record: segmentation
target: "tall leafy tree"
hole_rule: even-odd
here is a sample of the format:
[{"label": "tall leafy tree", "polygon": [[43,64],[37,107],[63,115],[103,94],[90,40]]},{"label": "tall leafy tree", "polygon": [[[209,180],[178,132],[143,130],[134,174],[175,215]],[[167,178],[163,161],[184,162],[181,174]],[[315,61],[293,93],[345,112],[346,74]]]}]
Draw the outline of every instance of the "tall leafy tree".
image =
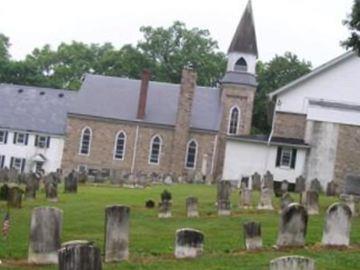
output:
[{"label": "tall leafy tree", "polygon": [[253,133],[268,133],[272,127],[270,121],[271,119],[271,105],[268,100],[267,94],[295,80],[311,71],[311,63],[307,61],[299,59],[296,55],[289,52],[287,52],[282,56],[276,55],[273,59],[265,63],[260,61],[257,63],[258,87],[255,99],[253,121]]},{"label": "tall leafy tree", "polygon": [[352,11],[349,17],[344,22],[345,25],[349,28],[350,32],[350,36],[346,41],[342,42],[342,45],[346,47],[348,49],[353,49],[357,51],[360,56],[360,0],[355,0],[352,9]]}]

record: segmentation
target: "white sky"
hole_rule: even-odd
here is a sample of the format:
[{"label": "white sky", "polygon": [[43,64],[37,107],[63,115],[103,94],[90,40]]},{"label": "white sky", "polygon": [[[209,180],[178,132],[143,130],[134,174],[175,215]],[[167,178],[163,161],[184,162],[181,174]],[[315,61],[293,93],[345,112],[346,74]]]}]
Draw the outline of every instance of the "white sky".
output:
[{"label": "white sky", "polygon": [[[141,37],[139,30],[142,25],[161,26],[170,26],[174,20],[184,21],[188,27],[197,27],[210,30],[212,37],[218,41],[222,51],[226,51],[248,0],[182,0],[178,1],[164,0],[19,0],[2,0],[0,7],[0,31],[9,37],[12,45],[11,53],[14,58],[21,59],[36,47],[40,47],[47,43],[56,46],[61,42],[82,41],[88,43],[98,43],[111,42],[117,47],[130,43],[135,44]],[[342,21],[350,13],[353,0],[253,0],[253,5],[260,58],[262,60],[269,60],[276,54],[282,54],[286,51],[295,52],[299,57],[311,61],[316,66],[344,52],[339,43],[347,37],[348,32]]]}]

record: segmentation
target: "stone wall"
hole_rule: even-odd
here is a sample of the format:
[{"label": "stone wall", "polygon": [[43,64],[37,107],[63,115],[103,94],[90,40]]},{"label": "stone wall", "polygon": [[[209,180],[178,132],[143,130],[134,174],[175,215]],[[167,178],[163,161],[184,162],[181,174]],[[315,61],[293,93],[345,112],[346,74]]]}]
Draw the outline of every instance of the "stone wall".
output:
[{"label": "stone wall", "polygon": [[294,138],[300,139],[304,139],[305,135],[306,123],[306,116],[307,115],[284,112],[276,112],[274,126],[274,132],[273,136],[275,137]]},{"label": "stone wall", "polygon": [[360,126],[339,125],[339,129],[337,149],[336,159],[335,166],[335,178],[334,180],[339,186],[342,189],[345,179],[346,174],[351,173],[360,174]]},{"label": "stone wall", "polygon": [[[62,163],[62,168],[66,174],[73,169],[77,169],[79,165],[85,165],[89,168],[100,169],[109,169],[122,170],[130,173],[131,171],[134,154],[134,149],[136,134],[137,124],[119,122],[101,119],[92,119],[81,117],[70,116],[68,120],[67,135]],[[173,141],[174,129],[170,127],[166,128],[152,126],[140,125],[138,131],[138,140],[134,164],[134,172],[154,173],[171,173],[171,156],[174,150],[172,149]],[[206,153],[208,161],[208,171],[210,171],[216,134],[192,131],[189,135],[189,139],[195,139],[198,144],[198,148],[196,170],[200,172],[202,168],[202,159]],[[149,164],[148,160],[150,148],[150,142],[154,135],[159,135],[162,139],[162,145],[159,165]],[[86,127],[92,128],[92,137],[91,148],[89,156],[79,155],[79,151],[81,132]],[[126,135],[125,155],[123,160],[114,160],[113,155],[116,134],[120,131],[124,131]],[[179,162],[178,166],[183,168],[184,173],[188,171],[185,167],[185,157],[186,149],[183,149],[184,154]]]}]

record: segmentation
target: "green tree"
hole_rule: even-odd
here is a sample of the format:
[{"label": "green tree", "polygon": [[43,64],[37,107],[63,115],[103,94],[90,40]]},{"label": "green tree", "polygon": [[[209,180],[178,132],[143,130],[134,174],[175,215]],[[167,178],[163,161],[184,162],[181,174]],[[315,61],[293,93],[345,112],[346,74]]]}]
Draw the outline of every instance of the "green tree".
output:
[{"label": "green tree", "polygon": [[350,36],[346,41],[342,42],[342,45],[346,47],[348,49],[352,49],[357,51],[360,56],[360,0],[355,0],[352,9],[352,11],[349,17],[344,22],[345,25],[349,28],[350,32]]},{"label": "green tree", "polygon": [[286,52],[283,57],[276,55],[273,59],[266,63],[259,61],[257,64],[258,87],[255,99],[253,121],[253,133],[260,133],[265,134],[269,132],[271,128],[271,124],[270,121],[272,116],[271,107],[272,107],[267,98],[267,94],[295,80],[311,71],[311,63],[307,61],[299,59],[296,55],[289,52]]},{"label": "green tree", "polygon": [[148,26],[140,29],[144,36],[144,40],[140,41],[137,47],[147,58],[152,60],[153,74],[155,79],[159,81],[164,81],[176,83],[180,83],[182,67],[190,63],[196,68],[198,75],[198,85],[215,85],[218,80],[223,76],[226,64],[226,58],[224,54],[218,51],[218,43],[211,38],[208,30],[202,30],[197,28],[187,29],[184,23],[177,21],[168,28],[159,27],[155,28]]}]

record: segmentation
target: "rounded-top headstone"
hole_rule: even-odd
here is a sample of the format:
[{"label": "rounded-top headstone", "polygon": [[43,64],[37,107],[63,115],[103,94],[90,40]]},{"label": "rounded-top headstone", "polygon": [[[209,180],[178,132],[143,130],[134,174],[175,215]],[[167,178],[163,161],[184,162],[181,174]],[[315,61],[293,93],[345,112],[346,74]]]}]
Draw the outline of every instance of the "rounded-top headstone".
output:
[{"label": "rounded-top headstone", "polygon": [[186,203],[187,217],[197,217],[199,216],[198,209],[198,198],[194,197],[189,197],[186,199]]},{"label": "rounded-top headstone", "polygon": [[114,205],[106,207],[105,212],[105,262],[116,262],[128,259],[129,253],[128,244],[129,246],[129,234],[130,212],[130,208],[126,206],[120,205]]},{"label": "rounded-top headstone", "polygon": [[244,234],[245,246],[247,250],[257,250],[262,248],[261,223],[252,222],[249,222],[244,224]]},{"label": "rounded-top headstone", "polygon": [[175,255],[176,258],[194,258],[199,256],[203,253],[204,237],[203,233],[201,231],[189,228],[186,228],[182,229],[176,231]]},{"label": "rounded-top headstone", "polygon": [[287,257],[283,257],[277,258],[275,259],[270,262],[270,270],[315,270],[315,263],[313,259],[308,258],[300,256],[285,256]]},{"label": "rounded-top headstone", "polygon": [[326,214],[322,240],[322,244],[328,246],[348,246],[350,243],[350,237],[351,223],[352,213],[350,207],[344,203],[335,203],[329,207]]},{"label": "rounded-top headstone", "polygon": [[59,270],[101,270],[102,268],[101,255],[99,247],[94,246],[92,242],[87,241],[83,240],[77,240],[75,241],[67,242],[63,244],[61,248],[58,252],[59,260]]},{"label": "rounded-top headstone", "polygon": [[38,207],[33,210],[31,219],[30,236],[29,246],[28,253],[28,262],[38,264],[58,264],[58,257],[57,252],[61,245],[62,216],[62,210],[52,207]]}]

